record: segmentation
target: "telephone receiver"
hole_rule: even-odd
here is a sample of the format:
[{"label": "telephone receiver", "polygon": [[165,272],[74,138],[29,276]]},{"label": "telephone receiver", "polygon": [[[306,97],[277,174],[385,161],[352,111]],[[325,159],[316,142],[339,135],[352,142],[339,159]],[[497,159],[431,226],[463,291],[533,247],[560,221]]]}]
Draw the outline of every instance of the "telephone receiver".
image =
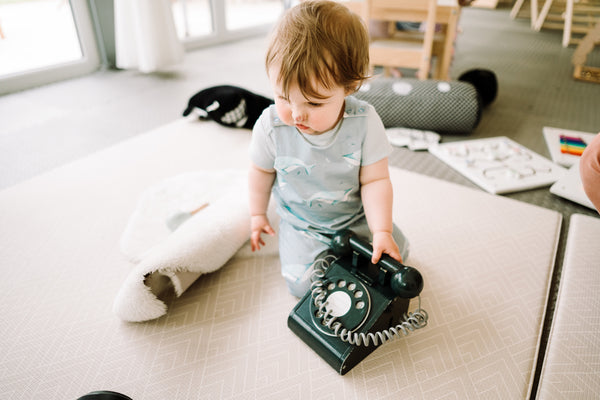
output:
[{"label": "telephone receiver", "polygon": [[296,305],[288,317],[288,327],[341,375],[345,374],[383,343],[426,326],[428,318],[427,313],[419,307],[414,313],[408,313],[409,300],[419,295],[424,285],[422,276],[417,269],[403,264],[384,254],[377,264],[372,264],[372,247],[349,230],[336,232],[331,238],[332,253],[315,262],[311,288]]},{"label": "telephone receiver", "polygon": [[[418,296],[422,290],[424,285],[422,275],[415,268],[404,265],[384,253],[377,264],[380,268],[379,281],[379,285],[390,285],[394,293],[398,296],[409,299]],[[370,260],[373,252],[371,245],[360,239],[350,230],[344,230],[334,235],[332,239],[332,249],[336,255],[342,256],[346,256],[356,252]]]}]

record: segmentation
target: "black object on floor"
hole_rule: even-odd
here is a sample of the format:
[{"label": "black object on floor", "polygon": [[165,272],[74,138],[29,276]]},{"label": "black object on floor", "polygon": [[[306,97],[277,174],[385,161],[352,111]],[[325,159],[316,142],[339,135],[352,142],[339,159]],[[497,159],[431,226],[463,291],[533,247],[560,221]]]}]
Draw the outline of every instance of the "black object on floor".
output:
[{"label": "black object on floor", "polygon": [[123,394],[111,391],[95,391],[87,394],[77,399],[78,400],[132,400],[131,398]]}]

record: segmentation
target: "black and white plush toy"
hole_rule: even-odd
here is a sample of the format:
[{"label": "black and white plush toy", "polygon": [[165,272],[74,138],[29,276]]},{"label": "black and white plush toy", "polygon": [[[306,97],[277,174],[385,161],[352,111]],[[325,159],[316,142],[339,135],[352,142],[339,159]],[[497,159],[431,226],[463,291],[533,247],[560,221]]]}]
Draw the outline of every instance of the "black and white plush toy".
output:
[{"label": "black and white plush toy", "polygon": [[188,116],[193,110],[197,113],[201,119],[211,119],[222,125],[230,127],[251,129],[265,108],[274,103],[273,100],[239,87],[226,85],[221,85],[207,88],[198,92],[189,99],[187,108],[183,111],[183,116]]}]

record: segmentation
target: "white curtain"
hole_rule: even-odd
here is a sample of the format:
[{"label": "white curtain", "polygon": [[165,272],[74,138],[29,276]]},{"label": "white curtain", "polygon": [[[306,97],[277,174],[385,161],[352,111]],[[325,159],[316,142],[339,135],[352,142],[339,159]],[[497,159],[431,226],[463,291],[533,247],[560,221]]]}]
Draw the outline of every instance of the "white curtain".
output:
[{"label": "white curtain", "polygon": [[120,68],[127,69],[137,69],[145,73],[157,71],[167,68],[182,61],[184,56],[183,46],[178,38],[174,23],[170,0],[114,0],[116,66]]}]

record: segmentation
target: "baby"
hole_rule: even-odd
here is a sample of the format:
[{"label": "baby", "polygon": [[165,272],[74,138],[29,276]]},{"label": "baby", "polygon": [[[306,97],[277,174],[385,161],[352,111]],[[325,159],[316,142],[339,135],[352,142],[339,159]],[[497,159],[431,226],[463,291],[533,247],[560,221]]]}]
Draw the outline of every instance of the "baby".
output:
[{"label": "baby", "polygon": [[579,166],[581,178],[584,190],[588,197],[595,207],[598,212],[600,212],[600,132],[588,145],[585,149],[581,157]]},{"label": "baby", "polygon": [[278,238],[282,274],[292,294],[300,298],[309,290],[311,267],[323,252],[329,250],[331,236],[338,230],[349,229],[372,242],[373,250],[372,262],[377,263],[384,252],[400,262],[408,256],[408,241],[392,221],[392,186],[389,176],[388,157],[392,150],[381,121],[373,107],[351,96],[368,77],[369,67],[368,33],[360,19],[342,4],[331,1],[304,1],[288,11],[273,32],[266,56],[266,69],[275,97],[275,104],[265,110],[254,127],[250,149],[249,196],[251,219],[251,246],[253,251],[264,245],[262,234],[275,235],[266,213],[272,192],[280,218]]}]

